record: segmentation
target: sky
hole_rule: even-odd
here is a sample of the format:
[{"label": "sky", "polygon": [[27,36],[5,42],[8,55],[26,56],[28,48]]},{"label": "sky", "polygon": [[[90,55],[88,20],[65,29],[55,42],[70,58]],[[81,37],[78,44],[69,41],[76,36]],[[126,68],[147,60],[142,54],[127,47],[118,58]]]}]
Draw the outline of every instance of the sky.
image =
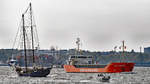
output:
[{"label": "sky", "polygon": [[[150,0],[0,0],[0,11],[1,9],[0,16],[0,48],[12,48],[13,43],[21,18],[21,14],[25,11],[31,1],[37,27],[40,44],[41,49],[50,49],[51,46],[56,46],[60,49],[65,49],[76,48],[76,38],[80,37],[82,45],[81,48],[85,50],[98,51],[108,51],[112,50],[116,46],[121,46],[122,44],[121,42],[124,40],[127,47],[126,51],[130,51],[133,49],[138,52],[141,45],[143,52],[143,48],[150,46]],[[116,49],[119,51],[119,48]]]}]

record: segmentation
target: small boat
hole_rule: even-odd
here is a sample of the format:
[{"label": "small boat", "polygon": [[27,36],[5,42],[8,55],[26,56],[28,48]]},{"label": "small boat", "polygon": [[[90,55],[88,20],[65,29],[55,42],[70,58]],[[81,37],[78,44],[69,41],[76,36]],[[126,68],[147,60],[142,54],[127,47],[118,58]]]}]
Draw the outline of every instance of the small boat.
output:
[{"label": "small boat", "polygon": [[[20,46],[21,49],[17,49],[21,52],[21,54],[24,58],[24,63],[25,67],[19,66],[15,66],[15,69],[19,76],[23,76],[38,77],[45,77],[50,73],[51,69],[51,67],[42,67],[37,65],[36,62],[35,58],[35,54],[38,53],[39,42],[37,41],[38,39],[36,35],[37,35],[36,29],[35,29],[36,27],[33,21],[34,17],[33,19],[33,13],[31,4],[30,2],[29,6],[26,11],[22,14],[21,25],[20,30],[22,32],[18,35],[16,36],[20,36],[20,40],[19,40],[20,42],[18,43],[21,43]],[[31,64],[32,63],[32,67]],[[26,17],[28,18],[25,18]],[[31,61],[32,59],[32,62]]]},{"label": "small boat", "polygon": [[[66,72],[70,72],[71,74],[71,72],[82,73],[114,73],[127,72],[131,72],[133,70],[134,66],[135,63],[129,62],[112,62],[108,64],[104,65],[102,64],[98,64],[94,63],[94,61],[93,56],[83,55],[77,54],[75,55],[70,55],[69,57],[69,61],[68,59],[67,64],[64,65],[64,69]],[[79,44],[80,40],[78,37],[76,43],[78,47],[77,46],[77,51],[80,52],[79,48],[80,42]],[[124,51],[124,41],[123,43],[123,53]]]},{"label": "small boat", "polygon": [[97,76],[98,81],[103,82],[110,82],[110,78],[112,77],[106,75],[100,74],[98,74],[98,78]]},{"label": "small boat", "polygon": [[8,65],[11,66],[16,66],[18,62],[18,61],[14,59],[13,54],[11,58],[8,62]]}]

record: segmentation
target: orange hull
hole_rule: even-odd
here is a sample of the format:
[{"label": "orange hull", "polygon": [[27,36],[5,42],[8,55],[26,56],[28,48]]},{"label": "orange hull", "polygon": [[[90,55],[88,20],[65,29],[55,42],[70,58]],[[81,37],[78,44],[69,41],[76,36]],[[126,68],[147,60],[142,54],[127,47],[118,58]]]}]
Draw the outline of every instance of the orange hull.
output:
[{"label": "orange hull", "polygon": [[64,65],[64,68],[66,72],[75,72],[84,73],[82,72],[91,73],[112,73],[127,72],[131,72],[132,71],[134,67],[134,63],[127,63],[123,62],[121,63],[111,63],[106,66],[103,68],[87,68],[89,67],[85,68],[78,68],[73,65]]}]

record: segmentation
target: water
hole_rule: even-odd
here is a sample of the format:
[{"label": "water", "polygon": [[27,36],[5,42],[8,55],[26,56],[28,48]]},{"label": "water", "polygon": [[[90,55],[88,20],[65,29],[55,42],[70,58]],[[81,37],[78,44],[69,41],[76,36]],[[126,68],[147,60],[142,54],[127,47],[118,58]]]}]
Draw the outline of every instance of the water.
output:
[{"label": "water", "polygon": [[40,77],[42,78],[36,77],[37,78],[29,77],[18,77],[17,73],[11,68],[7,66],[0,66],[0,84],[150,84],[150,67],[135,67],[133,71],[133,73],[121,73],[105,74],[110,76],[112,76],[111,77],[110,81],[105,83],[98,81],[98,76],[97,78],[98,73],[67,73],[62,69],[64,68],[53,68],[51,72],[48,76],[49,77]]}]

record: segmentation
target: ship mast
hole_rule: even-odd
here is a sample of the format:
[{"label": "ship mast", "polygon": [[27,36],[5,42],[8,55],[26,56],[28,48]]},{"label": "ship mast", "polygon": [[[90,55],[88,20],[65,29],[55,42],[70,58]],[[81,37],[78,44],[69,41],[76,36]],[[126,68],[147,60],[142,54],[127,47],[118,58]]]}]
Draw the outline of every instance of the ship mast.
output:
[{"label": "ship mast", "polygon": [[25,61],[25,68],[27,72],[27,57],[26,44],[26,34],[25,25],[24,18],[24,14],[22,14],[22,18],[23,26],[23,35],[24,45],[24,49]]},{"label": "ship mast", "polygon": [[124,39],[122,42],[123,46],[122,51],[123,49],[123,55],[124,57],[124,52],[125,48],[124,43]]},{"label": "ship mast", "polygon": [[33,37],[34,39],[33,35],[33,31],[32,18],[32,7],[30,2],[30,16],[31,26],[30,24],[31,28],[31,32],[32,42],[32,52],[33,64],[33,66],[35,62],[34,55],[34,41]]},{"label": "ship mast", "polygon": [[[125,55],[125,49],[126,47],[124,43],[125,43],[124,39],[122,42],[122,55],[123,59]],[[124,59],[122,60],[124,61]]]},{"label": "ship mast", "polygon": [[80,38],[77,38],[76,45],[77,43],[77,55],[80,51]]}]

